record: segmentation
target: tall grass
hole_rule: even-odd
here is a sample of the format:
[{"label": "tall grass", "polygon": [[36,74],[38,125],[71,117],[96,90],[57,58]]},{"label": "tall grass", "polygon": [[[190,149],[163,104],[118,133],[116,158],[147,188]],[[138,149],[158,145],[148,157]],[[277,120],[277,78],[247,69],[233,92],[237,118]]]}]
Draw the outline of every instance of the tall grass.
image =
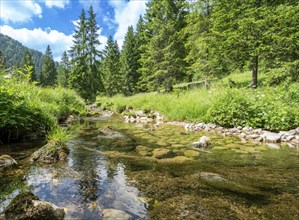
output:
[{"label": "tall grass", "polygon": [[[244,126],[248,126],[264,128],[273,131],[290,129],[299,126],[299,83],[294,83],[285,87],[261,87],[255,90],[250,89],[250,74],[234,74],[226,78],[217,82],[209,89],[202,88],[186,91],[176,91],[170,94],[154,93],[150,93],[138,94],[130,97],[126,97],[119,95],[111,98],[101,97],[97,97],[97,104],[103,108],[107,108],[116,111],[126,108],[130,108],[148,110],[154,110],[163,114],[167,120],[173,120],[199,122],[211,122],[225,127]],[[235,84],[231,89],[229,85],[229,79],[234,80]],[[265,75],[260,78],[265,79]]]},{"label": "tall grass", "polygon": [[30,72],[26,73],[19,71],[6,73],[8,72],[0,72],[0,143],[9,141],[10,138],[18,139],[22,134],[34,132],[43,136],[51,131],[52,128],[57,126],[59,120],[63,120],[70,114],[78,114],[85,113],[86,110],[84,101],[73,91],[65,88],[41,88],[30,82]]}]

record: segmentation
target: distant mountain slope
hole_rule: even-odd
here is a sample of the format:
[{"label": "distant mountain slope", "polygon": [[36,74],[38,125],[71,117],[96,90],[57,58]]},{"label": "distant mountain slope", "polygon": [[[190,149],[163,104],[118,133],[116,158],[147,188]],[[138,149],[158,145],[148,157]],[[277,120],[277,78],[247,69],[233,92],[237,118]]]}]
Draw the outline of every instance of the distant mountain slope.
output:
[{"label": "distant mountain slope", "polygon": [[12,39],[11,37],[4,35],[0,33],[0,52],[1,50],[5,57],[6,67],[18,66],[20,65],[22,58],[25,49],[29,49],[30,53],[31,53],[34,64],[35,64],[36,72],[40,72],[42,65],[43,54],[41,52],[26,47],[16,40]]}]

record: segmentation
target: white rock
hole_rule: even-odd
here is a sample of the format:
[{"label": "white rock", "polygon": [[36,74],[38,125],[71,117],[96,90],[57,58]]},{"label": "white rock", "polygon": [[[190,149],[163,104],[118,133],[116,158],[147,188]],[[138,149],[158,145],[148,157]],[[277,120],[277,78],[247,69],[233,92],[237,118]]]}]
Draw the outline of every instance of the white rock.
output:
[{"label": "white rock", "polygon": [[128,220],[132,217],[130,215],[125,212],[121,210],[111,209],[104,209],[102,213],[103,215],[103,220]]}]

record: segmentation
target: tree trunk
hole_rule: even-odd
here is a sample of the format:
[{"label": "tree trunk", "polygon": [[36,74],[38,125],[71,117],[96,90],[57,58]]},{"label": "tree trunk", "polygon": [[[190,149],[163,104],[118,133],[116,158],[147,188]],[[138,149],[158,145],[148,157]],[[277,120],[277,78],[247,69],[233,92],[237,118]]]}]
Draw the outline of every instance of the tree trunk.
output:
[{"label": "tree trunk", "polygon": [[258,57],[257,55],[253,57],[252,75],[252,88],[255,89],[257,88],[258,78]]}]

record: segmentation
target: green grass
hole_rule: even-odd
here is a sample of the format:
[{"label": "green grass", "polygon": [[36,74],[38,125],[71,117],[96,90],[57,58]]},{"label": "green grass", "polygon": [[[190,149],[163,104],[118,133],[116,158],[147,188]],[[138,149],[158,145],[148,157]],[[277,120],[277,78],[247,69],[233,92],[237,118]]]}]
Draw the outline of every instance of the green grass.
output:
[{"label": "green grass", "polygon": [[49,133],[53,128],[57,127],[58,122],[66,119],[69,114],[84,114],[86,110],[84,101],[72,90],[58,87],[59,88],[41,88],[30,82],[27,74],[18,71],[9,73],[0,72],[0,122],[0,143],[8,142],[12,139],[19,139],[24,134],[33,132],[43,136]]},{"label": "green grass", "polygon": [[[260,75],[260,87],[255,90],[250,89],[251,81],[251,77],[250,72],[232,74],[228,77],[213,83],[210,89],[200,88],[186,91],[182,90],[176,90],[172,93],[168,94],[154,92],[150,93],[138,94],[130,97],[126,97],[119,95],[111,98],[103,97],[98,97],[97,104],[102,107],[116,111],[120,109],[133,107],[135,109],[150,110],[154,110],[159,112],[165,116],[167,120],[173,120],[199,122],[211,122],[225,127],[242,126],[248,126],[264,128],[273,131],[290,129],[299,126],[299,84],[295,83],[285,86],[272,87],[262,86],[267,79],[267,75]],[[229,82],[230,79],[236,82],[234,86],[230,89]]]}]

